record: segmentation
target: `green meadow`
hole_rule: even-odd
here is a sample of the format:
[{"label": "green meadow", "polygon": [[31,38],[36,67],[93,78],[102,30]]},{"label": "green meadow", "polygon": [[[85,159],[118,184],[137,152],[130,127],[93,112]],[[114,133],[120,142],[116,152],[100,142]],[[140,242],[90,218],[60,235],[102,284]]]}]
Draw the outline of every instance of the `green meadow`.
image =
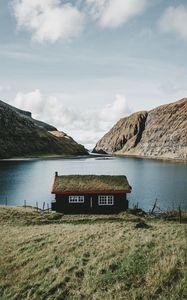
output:
[{"label": "green meadow", "polygon": [[[186,265],[187,255],[187,226],[184,221],[181,225],[175,217],[169,220],[146,217],[139,217],[129,213],[107,216],[102,215],[96,216],[65,216],[54,213],[42,213],[30,208],[13,208],[0,206],[0,300],[7,300],[26,299],[33,300],[88,299],[117,299],[133,300],[150,299],[175,300],[186,299],[187,293]],[[142,221],[146,222],[146,228],[136,228],[136,224]]]}]

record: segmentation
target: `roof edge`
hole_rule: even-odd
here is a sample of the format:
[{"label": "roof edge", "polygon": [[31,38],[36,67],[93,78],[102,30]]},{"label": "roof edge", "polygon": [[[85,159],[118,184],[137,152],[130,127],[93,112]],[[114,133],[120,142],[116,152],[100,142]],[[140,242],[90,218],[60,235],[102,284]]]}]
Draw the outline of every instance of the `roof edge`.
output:
[{"label": "roof edge", "polygon": [[115,194],[130,193],[131,193],[131,189],[115,190],[94,190],[86,191],[88,190],[84,191],[86,190],[78,191],[71,191],[57,192],[53,189],[51,193],[53,194],[60,195],[69,195],[67,194],[71,195],[78,194],[76,195],[87,194],[107,194],[111,193]]}]

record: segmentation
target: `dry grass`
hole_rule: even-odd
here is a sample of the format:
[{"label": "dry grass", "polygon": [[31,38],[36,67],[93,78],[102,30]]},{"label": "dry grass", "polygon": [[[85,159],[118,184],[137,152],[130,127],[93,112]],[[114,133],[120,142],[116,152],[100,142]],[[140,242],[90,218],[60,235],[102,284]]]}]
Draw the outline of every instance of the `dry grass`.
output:
[{"label": "dry grass", "polygon": [[176,300],[186,299],[187,292],[186,273],[186,225],[177,223],[172,221],[168,222],[159,220],[143,219],[151,226],[147,229],[136,229],[135,224],[140,220],[135,216],[124,214],[109,216],[63,216],[53,213],[41,215],[32,209],[0,207],[0,214],[1,226],[0,237],[1,241],[0,246],[0,299],[20,299],[51,299],[87,299],[118,299],[136,300],[145,299],[161,299]]},{"label": "dry grass", "polygon": [[54,181],[53,192],[62,192],[71,191],[73,192],[78,191],[82,192],[83,191],[100,191],[107,190],[105,191],[118,190],[126,190],[130,191],[131,189],[127,180],[126,176],[122,176],[92,175],[67,175],[65,176],[56,176]]}]

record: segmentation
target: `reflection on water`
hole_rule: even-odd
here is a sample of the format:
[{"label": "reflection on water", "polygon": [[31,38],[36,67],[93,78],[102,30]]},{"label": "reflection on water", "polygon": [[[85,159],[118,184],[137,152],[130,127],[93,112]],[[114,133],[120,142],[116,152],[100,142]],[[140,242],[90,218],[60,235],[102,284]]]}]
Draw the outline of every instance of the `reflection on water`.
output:
[{"label": "reflection on water", "polygon": [[128,197],[131,206],[138,202],[140,207],[146,210],[151,208],[156,198],[158,198],[158,203],[162,209],[166,209],[176,207],[180,204],[182,208],[187,208],[187,164],[177,164],[157,161],[132,158],[114,158],[105,160],[94,158],[83,158],[79,159],[59,159],[16,161],[0,161],[0,204],[4,204],[7,198],[8,205],[23,205],[25,199],[29,205],[35,205],[36,201],[42,206],[42,202],[50,203],[54,196],[50,194],[53,177],[56,170],[61,174],[92,174],[127,175],[130,184],[133,188],[132,192]]}]

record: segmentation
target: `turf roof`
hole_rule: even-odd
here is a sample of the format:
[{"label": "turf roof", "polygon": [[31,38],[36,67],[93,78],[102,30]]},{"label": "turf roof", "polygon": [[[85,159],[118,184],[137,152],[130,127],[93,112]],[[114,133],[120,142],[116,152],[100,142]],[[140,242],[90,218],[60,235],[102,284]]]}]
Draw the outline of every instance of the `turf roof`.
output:
[{"label": "turf roof", "polygon": [[110,191],[125,190],[130,192],[131,188],[126,177],[127,176],[119,176],[99,175],[66,175],[62,176],[55,176],[53,188],[52,193],[74,192],[103,191]]}]

